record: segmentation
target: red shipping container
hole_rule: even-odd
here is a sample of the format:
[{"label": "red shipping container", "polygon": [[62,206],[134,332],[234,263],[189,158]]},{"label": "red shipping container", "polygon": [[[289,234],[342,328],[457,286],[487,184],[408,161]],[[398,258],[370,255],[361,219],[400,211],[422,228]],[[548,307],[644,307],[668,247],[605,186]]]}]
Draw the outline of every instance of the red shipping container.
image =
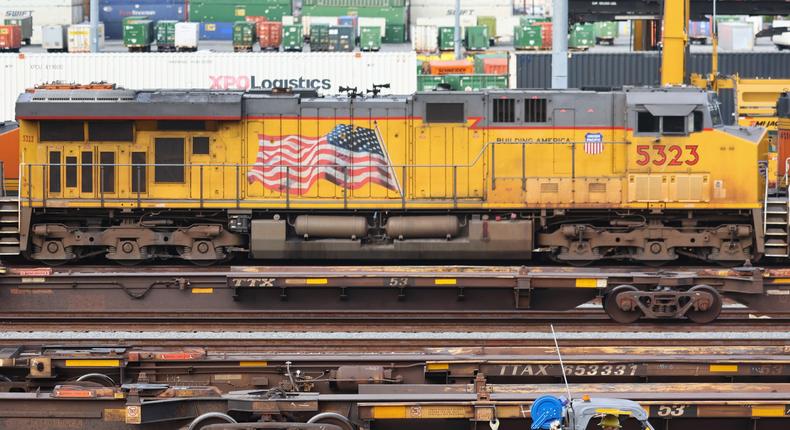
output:
[{"label": "red shipping container", "polygon": [[548,50],[552,49],[552,22],[538,22],[534,24],[541,26],[541,34],[543,43],[542,48]]},{"label": "red shipping container", "polygon": [[483,58],[483,68],[484,74],[497,75],[508,75],[508,58]]},{"label": "red shipping container", "polygon": [[474,63],[464,60],[457,60],[443,61],[435,60],[429,62],[430,74],[433,75],[466,74],[474,74]]},{"label": "red shipping container", "polygon": [[21,46],[22,40],[21,26],[11,25],[0,25],[0,51],[9,51],[18,52]]},{"label": "red shipping container", "polygon": [[251,22],[256,24],[260,22],[266,22],[267,18],[264,16],[246,16],[245,18],[246,22]]},{"label": "red shipping container", "polygon": [[261,49],[279,49],[282,39],[282,23],[278,22],[258,22],[257,25],[258,41]]}]

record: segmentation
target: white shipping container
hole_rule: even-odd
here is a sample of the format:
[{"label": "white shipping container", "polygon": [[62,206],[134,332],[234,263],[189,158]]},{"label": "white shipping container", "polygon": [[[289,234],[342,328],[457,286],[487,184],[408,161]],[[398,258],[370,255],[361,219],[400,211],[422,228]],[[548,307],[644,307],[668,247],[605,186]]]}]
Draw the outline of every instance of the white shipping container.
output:
[{"label": "white shipping container", "polygon": [[46,82],[61,81],[85,84],[98,81],[110,82],[129,89],[182,88],[194,88],[240,90],[290,85],[317,88],[322,94],[337,94],[340,86],[355,86],[361,89],[369,89],[374,84],[391,83],[388,94],[409,94],[416,91],[416,53],[410,52],[367,53],[353,52],[331,53],[267,53],[264,62],[260,53],[223,53],[199,52],[191,54],[175,53],[143,54],[132,53],[62,54],[31,53],[23,56],[13,55],[0,55],[0,68],[3,72],[3,78],[0,82],[0,119],[13,119],[15,99],[26,89]]},{"label": "white shipping container", "polygon": [[13,2],[6,0],[0,0],[0,16],[5,16],[6,12],[27,11],[31,12],[33,19],[33,34],[31,39],[31,43],[36,44],[42,44],[42,36],[41,27],[45,25],[69,25],[83,22],[85,17],[83,13],[87,11],[87,5],[83,8],[83,0],[56,1],[50,0],[43,1],[35,0],[31,2],[26,1],[23,3],[18,0]]},{"label": "white shipping container", "polygon": [[42,33],[42,47],[49,51],[62,51],[67,49],[68,41],[67,26],[59,25],[45,25],[41,27]]},{"label": "white shipping container", "polygon": [[[416,21],[416,25],[433,25],[437,27],[455,26],[455,19],[451,16],[435,16],[433,17],[428,17],[418,18]],[[477,25],[477,17],[470,15],[462,15],[460,21],[461,27],[464,28]]]},{"label": "white shipping container", "polygon": [[753,50],[754,46],[754,37],[753,28],[750,23],[738,22],[724,22],[718,24],[719,48],[724,51],[736,51]]},{"label": "white shipping container", "polygon": [[[85,53],[90,52],[90,24],[76,24],[69,26],[67,32],[67,38],[68,52],[79,53]],[[105,35],[103,23],[99,23],[99,33],[98,38],[100,51],[104,46]]]},{"label": "white shipping container", "polygon": [[362,27],[380,27],[382,37],[386,34],[386,18],[370,17],[358,17],[357,36],[360,36]]},{"label": "white shipping container", "polygon": [[175,48],[181,50],[197,50],[199,38],[199,23],[189,22],[180,22],[175,24]]},{"label": "white shipping container", "polygon": [[411,28],[411,35],[412,47],[415,51],[423,53],[426,52],[434,52],[438,51],[438,27],[431,25],[413,25]]}]

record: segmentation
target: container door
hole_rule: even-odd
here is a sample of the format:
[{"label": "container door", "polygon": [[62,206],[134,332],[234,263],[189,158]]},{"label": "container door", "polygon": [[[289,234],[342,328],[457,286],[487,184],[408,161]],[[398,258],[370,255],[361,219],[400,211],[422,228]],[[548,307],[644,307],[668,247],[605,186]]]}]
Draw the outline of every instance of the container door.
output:
[{"label": "container door", "polygon": [[573,150],[575,118],[575,110],[566,108],[557,108],[553,110],[554,141],[553,146],[553,165],[555,174],[571,174],[573,169]]},{"label": "container door", "polygon": [[189,173],[190,167],[186,165],[187,138],[183,135],[161,136],[153,137],[152,147],[154,152],[150,156],[153,160],[153,180],[151,184],[150,196],[154,198],[161,198],[169,200],[176,199],[182,199],[190,196],[189,185]]}]

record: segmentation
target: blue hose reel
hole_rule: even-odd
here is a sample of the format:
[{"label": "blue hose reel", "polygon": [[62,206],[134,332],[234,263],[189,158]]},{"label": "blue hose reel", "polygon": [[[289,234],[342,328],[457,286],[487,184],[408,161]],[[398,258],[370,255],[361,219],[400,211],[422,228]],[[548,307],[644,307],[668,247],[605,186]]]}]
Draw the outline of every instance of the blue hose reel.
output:
[{"label": "blue hose reel", "polygon": [[552,424],[556,421],[562,421],[563,417],[563,410],[567,400],[561,397],[559,398],[553,396],[547,395],[540,397],[533,402],[530,412],[532,420],[531,430],[550,430]]}]

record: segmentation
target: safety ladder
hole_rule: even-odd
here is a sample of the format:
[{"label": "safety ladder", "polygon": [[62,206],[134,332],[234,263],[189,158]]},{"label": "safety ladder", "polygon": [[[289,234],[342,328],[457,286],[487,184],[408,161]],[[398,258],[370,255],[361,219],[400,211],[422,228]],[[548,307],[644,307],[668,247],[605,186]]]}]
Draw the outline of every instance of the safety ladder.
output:
[{"label": "safety ladder", "polygon": [[20,251],[20,232],[19,227],[20,223],[19,212],[19,199],[16,197],[0,197],[0,256],[4,256],[19,255]]},{"label": "safety ladder", "polygon": [[770,257],[790,257],[790,202],[787,195],[783,196],[766,196],[765,203],[764,225],[765,237],[765,256]]}]

